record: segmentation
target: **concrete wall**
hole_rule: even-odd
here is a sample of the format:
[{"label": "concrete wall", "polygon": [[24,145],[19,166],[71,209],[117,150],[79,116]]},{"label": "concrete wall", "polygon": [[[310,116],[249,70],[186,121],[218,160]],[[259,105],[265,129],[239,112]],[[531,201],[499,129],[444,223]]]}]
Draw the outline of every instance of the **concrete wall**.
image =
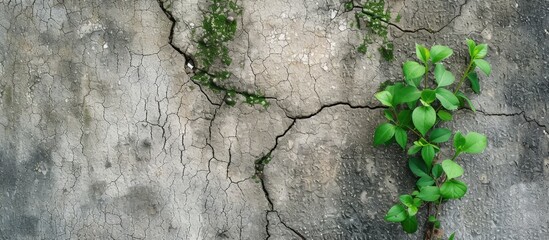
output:
[{"label": "concrete wall", "polygon": [[[471,97],[479,111],[458,110],[453,127],[463,131],[476,131],[487,134],[490,143],[484,154],[460,158],[470,190],[464,199],[447,204],[442,214],[444,231],[456,233],[458,239],[548,239],[549,233],[549,143],[547,110],[549,102],[548,57],[548,2],[544,0],[388,0],[393,16],[400,14],[402,20],[390,27],[390,37],[395,43],[395,62],[386,62],[379,56],[375,42],[366,56],[356,52],[362,33],[348,25],[355,19],[339,0],[293,1],[252,0],[238,1],[244,10],[235,40],[230,44],[233,77],[228,84],[243,91],[262,90],[272,104],[267,109],[242,103],[230,108],[224,104],[219,94],[193,83],[185,71],[185,57],[195,53],[190,28],[199,24],[206,2],[193,0],[161,2],[150,0],[121,1],[2,0],[0,6],[0,239],[415,239],[420,239],[422,234],[404,235],[399,226],[382,221],[385,213],[401,193],[410,192],[414,180],[406,165],[406,155],[396,147],[372,148],[373,128],[384,119],[373,95],[382,81],[401,79],[400,62],[415,56],[414,43],[450,45],[456,52],[448,62],[452,72],[463,71],[466,59],[465,37],[489,44],[493,75],[481,79],[483,94]],[[272,157],[260,180],[251,178],[255,173],[254,161],[271,151]]]}]

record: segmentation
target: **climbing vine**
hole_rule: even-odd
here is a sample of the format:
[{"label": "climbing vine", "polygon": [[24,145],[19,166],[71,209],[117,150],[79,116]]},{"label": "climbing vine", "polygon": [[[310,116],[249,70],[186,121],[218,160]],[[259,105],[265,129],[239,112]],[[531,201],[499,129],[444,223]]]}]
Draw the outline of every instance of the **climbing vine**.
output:
[{"label": "climbing vine", "polygon": [[[491,71],[491,65],[483,59],[487,54],[488,48],[486,44],[477,44],[472,40],[467,39],[467,43],[469,51],[470,61],[465,71],[453,91],[449,90],[456,80],[454,74],[446,69],[442,61],[453,54],[453,50],[446,46],[436,45],[428,49],[421,45],[416,45],[416,54],[420,62],[408,61],[403,64],[404,81],[386,86],[383,90],[374,95],[387,109],[383,112],[388,122],[383,123],[376,128],[374,135],[374,145],[389,144],[394,141],[407,152],[410,157],[408,165],[412,173],[418,178],[415,189],[409,194],[399,195],[400,202],[391,207],[384,219],[390,222],[400,223],[404,231],[408,233],[415,233],[418,227],[417,214],[420,209],[427,208],[427,229],[425,233],[425,239],[444,239],[439,218],[442,203],[455,199],[461,199],[466,193],[469,187],[459,179],[464,174],[464,170],[456,161],[464,153],[475,154],[483,152],[487,145],[487,137],[479,133],[471,132],[465,134],[458,131],[453,134],[453,148],[454,152],[452,156],[441,156],[440,149],[452,137],[452,130],[437,126],[443,122],[453,121],[453,112],[459,108],[467,106],[474,112],[475,108],[465,94],[460,90],[467,78],[471,84],[472,90],[476,93],[480,93],[480,86],[476,68],[488,76]],[[450,234],[448,240],[454,239],[454,234]]]},{"label": "climbing vine", "polygon": [[236,104],[238,96],[244,97],[245,101],[250,104],[258,104],[267,107],[269,104],[263,95],[255,93],[240,92],[233,88],[224,87],[221,83],[231,77],[232,73],[226,69],[232,62],[227,45],[227,43],[233,40],[237,29],[237,16],[242,15],[242,9],[234,0],[212,0],[202,20],[201,32],[199,35],[194,30],[197,46],[197,51],[194,58],[197,62],[196,70],[194,72],[193,80],[208,88],[218,92],[224,93],[224,100],[227,105],[233,106]]},{"label": "climbing vine", "polygon": [[388,35],[388,26],[391,18],[390,13],[385,7],[385,0],[368,0],[357,6],[353,1],[347,2],[343,5],[346,11],[352,11],[356,9],[360,10],[355,12],[356,28],[360,30],[367,30],[363,37],[362,42],[357,48],[357,51],[364,54],[368,51],[368,45],[372,44],[376,36],[382,38],[383,44],[378,49],[380,53],[385,60],[390,61],[394,59],[393,52],[394,46],[392,42],[388,40],[387,33]]}]

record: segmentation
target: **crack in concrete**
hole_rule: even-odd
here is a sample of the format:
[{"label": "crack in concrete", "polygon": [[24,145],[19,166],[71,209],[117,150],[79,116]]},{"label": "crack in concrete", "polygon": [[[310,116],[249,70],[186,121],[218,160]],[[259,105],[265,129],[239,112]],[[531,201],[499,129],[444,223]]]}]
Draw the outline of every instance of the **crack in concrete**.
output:
[{"label": "crack in concrete", "polygon": [[[311,118],[319,114],[325,109],[333,107],[343,106],[347,106],[353,109],[368,109],[372,110],[377,109],[382,109],[387,107],[381,106],[355,105],[346,102],[338,102],[330,104],[321,106],[318,110],[311,114],[291,117],[287,116],[285,117],[292,119],[292,122],[282,134],[276,136],[275,140],[275,144],[267,154],[272,156],[272,154],[278,146],[280,139],[286,136],[286,135],[295,125],[298,120],[307,119]],[[267,211],[266,215],[267,223],[266,228],[267,236],[266,240],[270,238],[269,227],[268,213],[271,212],[276,213],[280,221],[287,229],[291,231],[302,239],[306,239],[304,235],[299,232],[295,229],[291,227],[282,220],[278,212],[274,209],[274,205],[266,186],[263,173],[259,177],[259,178],[265,197],[268,202],[270,210]]]},{"label": "crack in concrete", "polygon": [[518,116],[522,116],[526,122],[536,124],[539,128],[543,128],[546,130],[547,130],[547,126],[542,124],[535,119],[527,116],[525,111],[524,110],[520,112],[516,113],[490,113],[486,112],[483,110],[476,110],[486,116],[502,116],[511,117]]},{"label": "crack in concrete", "polygon": [[[269,230],[269,224],[270,226],[268,215],[271,212],[276,214],[280,221],[287,229],[291,231],[302,239],[306,239],[303,235],[293,228],[289,226],[285,223],[282,220],[278,212],[274,209],[274,205],[270,197],[270,195],[267,189],[265,182],[263,173],[261,173],[258,177],[259,180],[266,199],[269,205],[269,210],[266,211],[265,217],[267,222],[266,227],[267,238],[268,240],[271,236]],[[295,124],[297,120],[293,118],[293,121],[283,133],[275,137],[275,144],[267,154],[267,155],[271,155],[273,151],[277,148],[279,141],[279,139],[283,137],[292,129]]]},{"label": "crack in concrete", "polygon": [[458,14],[453,16],[450,20],[450,21],[440,28],[436,30],[431,29],[429,28],[423,27],[415,29],[406,29],[396,24],[386,20],[370,12],[364,10],[363,6],[358,5],[354,5],[352,9],[360,9],[362,13],[363,13],[371,17],[376,18],[385,23],[396,28],[398,30],[405,33],[416,33],[420,31],[425,31],[431,34],[434,34],[439,32],[450,25],[456,18],[462,15],[462,10],[465,5],[468,4],[469,0],[465,0],[459,7],[459,9]]},{"label": "crack in concrete", "polygon": [[[286,136],[289,131],[295,126],[298,120],[309,119],[321,113],[324,109],[339,106],[346,106],[355,109],[383,109],[387,108],[383,106],[353,105],[352,103],[340,101],[329,104],[323,105],[313,113],[305,115],[299,115],[291,116],[284,110],[286,117],[293,120],[283,133],[276,136],[274,145],[266,155],[272,155],[279,145],[280,139]],[[266,222],[265,230],[267,235],[266,239],[270,239],[271,235],[269,228],[270,228],[269,213],[274,213],[278,218],[284,227],[302,239],[306,239],[304,235],[284,222],[279,213],[274,207],[273,201],[267,188],[265,180],[265,176],[262,174],[258,176],[262,190],[268,203],[268,209],[265,214]],[[185,58],[185,67],[194,66],[194,61],[192,57],[173,43],[174,29],[177,22],[169,10],[166,9],[162,0],[157,0],[160,7],[165,14],[172,23],[170,30],[169,43],[175,50]],[[389,25],[394,27],[402,32],[411,33],[416,33],[420,31],[425,31],[432,34],[440,32],[454,22],[462,13],[463,7],[469,3],[469,0],[465,0],[459,7],[458,14],[452,17],[449,22],[440,28],[435,30],[427,28],[409,29],[405,29],[398,25],[387,21],[382,21]],[[487,116],[522,116],[528,123],[534,123],[541,128],[547,129],[547,126],[541,124],[535,119],[527,117],[524,110],[518,113],[488,113],[480,110],[476,110]],[[193,81],[211,104],[217,106],[216,112],[223,103],[216,103],[212,101],[199,83]],[[213,157],[209,160],[208,167],[209,173],[211,160],[217,160],[215,157],[215,151],[211,145],[207,143],[213,153]],[[229,146],[229,160],[227,168],[227,178],[233,182],[230,178],[228,172],[232,157],[230,153],[231,146]],[[274,97],[264,97],[267,99],[272,99],[278,104],[278,99]],[[370,13],[362,11],[366,14],[372,17],[377,17]],[[362,6],[354,6],[354,8],[363,10]],[[211,141],[211,121],[209,131]],[[236,91],[239,94],[246,94],[248,93]],[[198,69],[194,68],[191,73],[194,73]],[[225,90],[227,88],[219,87]]]},{"label": "crack in concrete", "polygon": [[[187,53],[180,48],[176,46],[173,42],[174,31],[177,21],[173,16],[171,12],[164,6],[163,0],[157,0],[158,4],[163,12],[168,18],[172,24],[170,28],[169,41],[169,45],[181,55],[185,58],[185,67],[187,72],[191,78],[192,82],[198,86],[200,90],[212,105],[219,106],[223,104],[213,102],[208,95],[203,89],[201,84],[193,80],[192,81],[192,76],[198,72],[206,75],[213,78],[217,78],[218,77],[210,73],[206,70],[200,68],[195,65],[195,61],[193,56]],[[222,91],[227,95],[227,92],[231,91],[235,93],[244,97],[252,96],[256,96],[256,94],[251,93],[244,91],[239,90],[235,88],[231,89],[222,85],[220,85],[212,81],[213,88]],[[259,96],[267,99],[269,99],[273,97]]]},{"label": "crack in concrete", "polygon": [[[194,73],[194,66],[195,66],[193,57],[184,51],[173,43],[173,39],[175,28],[177,22],[169,10],[165,8],[164,3],[162,0],[157,0],[159,6],[171,23],[170,32],[168,42],[171,47],[177,52],[184,57],[185,61],[185,68],[191,72]],[[210,104],[218,106],[222,104],[213,102],[208,95],[204,90],[200,84],[194,81],[191,81],[196,85],[197,85],[200,90],[210,103]]]},{"label": "crack in concrete", "polygon": [[286,116],[289,118],[294,120],[307,119],[311,118],[317,115],[323,111],[324,109],[333,107],[342,106],[347,106],[353,109],[368,109],[372,110],[377,109],[384,109],[388,107],[383,106],[379,106],[359,105],[353,105],[352,103],[340,101],[341,102],[336,102],[329,104],[321,106],[318,110],[313,113],[307,115],[291,116]]}]

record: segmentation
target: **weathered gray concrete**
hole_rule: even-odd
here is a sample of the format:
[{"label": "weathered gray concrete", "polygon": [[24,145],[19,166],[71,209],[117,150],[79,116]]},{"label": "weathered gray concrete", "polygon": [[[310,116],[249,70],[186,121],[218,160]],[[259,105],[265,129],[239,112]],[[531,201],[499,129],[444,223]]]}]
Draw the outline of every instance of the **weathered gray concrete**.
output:
[{"label": "weathered gray concrete", "polygon": [[[492,76],[481,80],[483,93],[471,98],[479,110],[476,114],[460,109],[454,126],[463,131],[476,131],[488,134],[489,144],[485,153],[459,159],[466,170],[464,180],[472,186],[466,198],[446,205],[442,219],[445,232],[457,232],[458,239],[547,239],[549,233],[549,143],[547,110],[549,101],[548,58],[548,2],[544,0],[448,0],[390,0],[393,15],[401,14],[401,21],[390,27],[390,37],[395,43],[395,62],[384,62],[377,52],[375,42],[366,56],[355,52],[363,34],[349,26],[354,18],[351,12],[344,12],[340,0],[273,1],[257,0],[238,1],[244,10],[235,41],[230,46],[233,63],[230,68],[235,75],[228,83],[242,91],[261,90],[272,103],[268,109],[241,104],[231,108],[221,103],[219,95],[192,82],[185,71],[185,55],[192,56],[196,49],[192,41],[191,27],[199,25],[205,1],[166,1],[144,0],[126,1],[0,0],[0,239],[412,239],[419,239],[421,234],[409,235],[401,233],[400,226],[382,221],[382,217],[400,193],[408,192],[413,186],[411,173],[406,171],[406,157],[398,147],[372,148],[373,129],[383,118],[373,96],[382,81],[401,78],[400,62],[414,56],[414,43],[451,45],[456,51],[449,68],[457,72],[464,68],[466,50],[463,42],[466,37],[490,44],[489,60],[494,68]],[[272,152],[273,159],[266,167],[261,181],[251,178],[255,173],[254,160]]]}]

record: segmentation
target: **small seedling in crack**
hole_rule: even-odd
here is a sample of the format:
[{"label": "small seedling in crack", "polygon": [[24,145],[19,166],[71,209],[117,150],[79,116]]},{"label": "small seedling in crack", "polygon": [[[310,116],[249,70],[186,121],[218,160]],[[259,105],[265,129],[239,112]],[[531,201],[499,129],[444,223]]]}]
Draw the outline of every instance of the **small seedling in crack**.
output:
[{"label": "small seedling in crack", "polygon": [[367,53],[369,45],[373,43],[375,37],[381,37],[384,43],[378,49],[381,55],[385,60],[390,61],[394,60],[393,52],[394,46],[392,42],[388,40],[387,33],[388,35],[388,27],[391,17],[389,11],[385,9],[385,0],[368,0],[356,6],[353,1],[344,3],[344,7],[345,11],[351,11],[355,9],[359,9],[359,11],[355,12],[356,27],[360,30],[366,30],[361,44],[357,47],[357,51],[363,54]]},{"label": "small seedling in crack", "polygon": [[255,173],[253,177],[252,175],[252,179],[256,179],[256,183],[257,181],[258,183],[263,176],[263,172],[265,167],[272,159],[271,155],[269,154],[266,155],[260,158],[255,161]]},{"label": "small seedling in crack", "polygon": [[[426,208],[428,217],[426,226],[425,239],[442,239],[444,233],[441,227],[439,216],[442,204],[450,200],[463,198],[468,189],[467,185],[458,179],[464,174],[464,170],[456,161],[458,157],[465,153],[475,154],[483,152],[487,145],[487,137],[479,133],[471,132],[464,134],[458,131],[453,134],[454,155],[444,157],[439,154],[441,145],[451,139],[452,130],[436,126],[440,123],[453,120],[453,112],[461,107],[468,106],[474,113],[475,109],[470,100],[460,90],[467,78],[470,82],[472,90],[476,93],[480,93],[480,86],[476,68],[488,76],[492,70],[490,64],[484,60],[488,49],[486,44],[477,44],[472,40],[467,39],[467,43],[469,50],[470,61],[464,73],[452,92],[449,88],[455,81],[454,75],[444,67],[442,61],[452,55],[453,51],[449,47],[436,45],[428,49],[421,45],[416,45],[416,54],[420,62],[408,61],[403,64],[404,81],[386,86],[383,91],[376,93],[375,97],[387,108],[384,112],[385,118],[389,121],[378,126],[374,134],[374,144],[379,145],[395,142],[406,151],[410,157],[408,165],[412,173],[417,177],[416,187],[411,194],[400,195],[400,203],[391,207],[385,217],[387,221],[400,223],[404,231],[408,233],[413,233],[417,231],[418,224],[416,216],[419,210]],[[454,233],[447,239],[454,240]],[[409,136],[413,136],[413,141],[409,141]],[[433,74],[429,74],[431,69]]]},{"label": "small seedling in crack", "polygon": [[[237,5],[236,1],[228,0],[212,0],[203,18],[202,25],[202,33],[196,38],[197,50],[195,54],[196,66],[194,60],[188,68],[193,69],[194,75],[191,79],[216,92],[221,92],[225,94],[224,99],[225,103],[230,106],[234,106],[237,102],[237,97],[240,96],[244,97],[246,102],[253,105],[258,104],[262,106],[267,107],[269,103],[262,94],[242,92],[224,86],[222,82],[230,78],[233,74],[226,69],[232,62],[227,44],[234,39],[237,29],[237,23],[236,16],[242,15],[242,8]],[[193,29],[195,36],[197,32]]]}]

